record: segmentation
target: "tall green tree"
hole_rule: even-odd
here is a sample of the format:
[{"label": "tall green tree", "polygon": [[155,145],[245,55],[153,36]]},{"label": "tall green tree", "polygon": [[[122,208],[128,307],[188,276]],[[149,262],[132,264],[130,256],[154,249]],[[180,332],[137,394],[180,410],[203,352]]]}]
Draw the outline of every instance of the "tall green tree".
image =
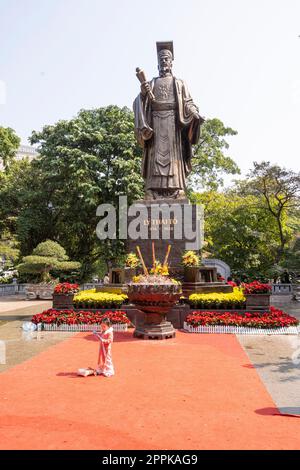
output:
[{"label": "tall green tree", "polygon": [[25,159],[21,160],[13,160],[10,164],[6,171],[0,171],[0,237],[5,231],[5,233],[9,232],[16,235],[18,217],[26,204],[29,190],[34,192],[34,180],[30,162]]},{"label": "tall green tree", "polygon": [[39,145],[40,157],[31,165],[35,176],[35,191],[29,195],[29,202],[19,218],[19,233],[22,251],[27,252],[32,249],[33,233],[37,231],[36,220],[42,216],[50,232],[50,236],[64,245],[69,255],[82,261],[83,272],[89,272],[93,263],[101,257],[108,261],[118,257],[123,248],[123,242],[116,240],[99,241],[95,233],[97,224],[96,209],[101,203],[110,203],[118,207],[118,196],[127,194],[129,204],[134,200],[141,198],[143,193],[143,182],[140,174],[141,154],[134,135],[133,113],[125,107],[121,109],[116,106],[91,110],[83,110],[71,121],[60,121],[53,126],[45,126],[43,130],[32,134],[31,143]]},{"label": "tall green tree", "polygon": [[14,130],[8,127],[7,128],[0,126],[0,164],[1,162],[6,170],[15,156],[17,150],[20,144],[20,138],[16,134]]},{"label": "tall green tree", "polygon": [[222,192],[210,191],[193,195],[194,202],[201,203],[204,208],[205,234],[205,251],[212,257],[222,259],[239,275],[248,275],[255,277],[262,275],[267,275],[274,263],[278,243],[276,229],[276,224],[270,214],[260,207],[258,197],[251,195],[240,195],[233,189]]},{"label": "tall green tree", "polygon": [[300,203],[300,173],[296,173],[291,170],[288,170],[277,165],[273,165],[269,162],[262,162],[260,163],[254,162],[254,167],[249,174],[249,180],[240,183],[240,190],[241,194],[252,194],[258,197],[258,207],[268,212],[275,222],[277,229],[278,242],[275,260],[276,263],[281,263],[284,258],[286,250],[292,238],[293,231],[291,226],[288,221],[289,217],[298,210],[299,213]]},{"label": "tall green tree", "polygon": [[5,171],[0,171],[0,256],[4,257],[8,266],[16,263],[19,257],[19,243],[17,235],[18,218],[24,207],[27,197],[28,187],[33,192],[35,187],[32,187],[32,175],[30,170],[31,166],[28,160],[12,160],[10,164]]}]

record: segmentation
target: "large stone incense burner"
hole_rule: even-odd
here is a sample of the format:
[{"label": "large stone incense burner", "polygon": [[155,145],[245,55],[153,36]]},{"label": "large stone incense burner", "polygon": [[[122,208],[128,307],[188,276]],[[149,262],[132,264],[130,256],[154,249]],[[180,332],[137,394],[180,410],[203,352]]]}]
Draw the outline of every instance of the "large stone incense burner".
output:
[{"label": "large stone incense burner", "polygon": [[163,339],[175,337],[175,330],[171,322],[167,321],[166,317],[171,308],[178,302],[182,293],[182,285],[175,280],[168,277],[167,261],[170,250],[169,246],[163,266],[156,262],[153,244],[153,266],[149,275],[138,246],[137,249],[144,271],[144,275],[138,276],[128,285],[128,300],[144,313],[144,320],[142,324],[136,326],[134,333],[134,337],[141,337],[145,339]]},{"label": "large stone incense burner", "polygon": [[152,339],[164,339],[172,337],[175,337],[175,330],[171,322],[167,321],[166,318],[169,311],[179,300],[182,293],[181,286],[180,284],[172,284],[170,280],[170,283],[160,284],[129,284],[128,289],[128,298],[135,306],[145,314],[144,323],[136,327],[134,334],[134,336]]}]

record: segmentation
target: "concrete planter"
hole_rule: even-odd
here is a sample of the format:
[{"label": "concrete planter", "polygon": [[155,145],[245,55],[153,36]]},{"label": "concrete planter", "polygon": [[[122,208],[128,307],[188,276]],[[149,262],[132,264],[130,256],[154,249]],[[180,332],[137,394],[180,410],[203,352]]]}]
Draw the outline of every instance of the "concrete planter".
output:
[{"label": "concrete planter", "polygon": [[74,294],[60,294],[54,293],[53,296],[53,308],[56,309],[72,309],[73,307],[73,302]]},{"label": "concrete planter", "polygon": [[184,282],[189,283],[195,283],[199,281],[199,267],[189,266],[185,266],[184,269]]},{"label": "concrete planter", "polygon": [[270,305],[270,294],[247,294],[245,295],[246,299],[246,309],[254,310],[257,309],[268,309]]},{"label": "concrete planter", "polygon": [[26,297],[29,300],[41,299],[42,300],[52,300],[55,286],[52,284],[44,284],[40,283],[42,284],[28,284],[25,289]]}]

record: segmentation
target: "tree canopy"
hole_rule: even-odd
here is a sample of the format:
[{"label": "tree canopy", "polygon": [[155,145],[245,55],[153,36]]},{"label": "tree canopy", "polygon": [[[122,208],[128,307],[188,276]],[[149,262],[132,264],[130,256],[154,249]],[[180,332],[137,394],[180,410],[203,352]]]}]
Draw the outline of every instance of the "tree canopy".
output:
[{"label": "tree canopy", "polygon": [[38,274],[41,281],[47,281],[51,280],[50,271],[70,271],[80,269],[80,263],[69,261],[69,259],[64,248],[56,242],[51,240],[47,240],[39,244],[33,251],[31,255],[23,257],[22,262],[17,267],[20,273]]},{"label": "tree canopy", "polygon": [[258,209],[263,209],[268,212],[275,223],[275,228],[279,241],[276,252],[275,259],[275,263],[280,263],[284,258],[286,249],[292,238],[293,230],[288,221],[296,212],[299,216],[300,202],[299,198],[300,194],[300,173],[296,173],[265,161],[260,163],[254,162],[254,167],[248,176],[247,180],[240,183],[239,190],[241,194],[252,194],[257,197],[258,203]]},{"label": "tree canopy", "polygon": [[16,134],[14,130],[8,127],[7,128],[0,126],[0,163],[2,163],[6,170],[13,159],[20,144],[20,138]]},{"label": "tree canopy", "polygon": [[237,181],[233,187],[222,192],[210,191],[192,194],[192,201],[203,204],[204,208],[206,250],[208,255],[221,259],[228,263],[236,274],[241,277],[246,276],[254,278],[263,277],[275,277],[285,269],[292,269],[300,272],[299,255],[299,247],[295,241],[300,231],[299,190],[299,176],[293,172],[265,162],[255,164],[247,179]]},{"label": "tree canopy", "polygon": [[207,187],[214,190],[223,185],[223,178],[224,174],[230,174],[234,175],[240,173],[238,166],[230,156],[226,155],[229,145],[225,137],[235,136],[238,132],[230,128],[225,126],[221,120],[216,118],[212,119],[208,119],[201,128],[201,135],[199,143],[194,148],[194,155],[192,163],[191,183],[199,189]]}]

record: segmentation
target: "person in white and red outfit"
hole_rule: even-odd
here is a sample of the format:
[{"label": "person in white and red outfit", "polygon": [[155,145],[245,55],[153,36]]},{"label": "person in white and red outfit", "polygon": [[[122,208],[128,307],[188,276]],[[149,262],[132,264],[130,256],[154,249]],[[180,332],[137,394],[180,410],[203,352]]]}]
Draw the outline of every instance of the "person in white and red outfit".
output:
[{"label": "person in white and red outfit", "polygon": [[113,332],[113,328],[109,319],[106,318],[101,321],[101,332],[94,331],[94,333],[100,341],[98,361],[96,372],[97,375],[102,375],[106,377],[112,377],[115,373],[113,364],[112,359],[112,354]]}]

